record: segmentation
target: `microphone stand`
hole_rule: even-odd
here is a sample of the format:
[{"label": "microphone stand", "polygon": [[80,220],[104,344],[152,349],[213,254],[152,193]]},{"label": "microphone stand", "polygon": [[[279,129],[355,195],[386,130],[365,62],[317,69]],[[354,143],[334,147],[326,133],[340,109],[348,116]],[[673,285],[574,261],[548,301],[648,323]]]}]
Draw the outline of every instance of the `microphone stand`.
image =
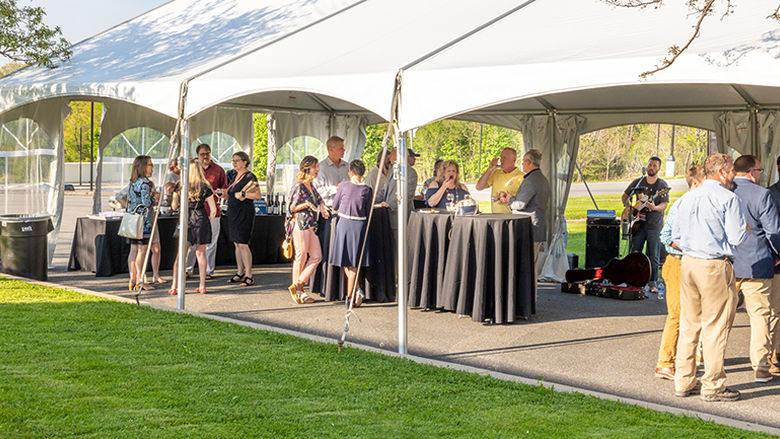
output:
[{"label": "microphone stand", "polygon": [[[631,206],[631,199],[635,194],[641,183],[646,174],[646,168],[642,166],[642,175],[637,181],[637,182],[631,190],[628,197],[626,207]],[[633,235],[630,225],[630,221],[627,217],[626,235],[628,236],[628,246],[626,250],[626,255],[630,254]],[[633,212],[630,210],[631,216],[633,216]]]}]

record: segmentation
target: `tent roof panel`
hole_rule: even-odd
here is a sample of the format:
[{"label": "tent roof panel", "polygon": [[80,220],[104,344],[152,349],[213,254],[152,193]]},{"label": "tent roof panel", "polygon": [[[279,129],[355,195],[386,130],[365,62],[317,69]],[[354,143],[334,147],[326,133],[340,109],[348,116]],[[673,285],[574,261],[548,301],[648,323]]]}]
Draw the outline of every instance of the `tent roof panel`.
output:
[{"label": "tent roof panel", "polygon": [[[670,68],[643,79],[638,74],[653,68],[666,53],[670,45],[684,43],[691,34],[695,18],[690,15],[682,2],[665,3],[661,8],[631,9],[612,7],[599,0],[537,0],[528,6],[416,65],[405,73],[403,129],[408,129],[460,113],[494,107],[509,108],[508,102],[548,96],[550,103],[557,98],[561,111],[576,108],[613,108],[651,106],[669,107],[679,105],[685,95],[686,106],[739,105],[726,85],[734,83],[759,87],[763,90],[780,84],[773,73],[777,70],[780,51],[780,23],[765,18],[776,6],[776,0],[758,0],[740,6],[724,20],[709,17],[701,34],[687,52]],[[661,84],[675,91],[659,95],[649,94],[642,87],[617,89],[622,86],[640,86],[649,84]],[[775,93],[755,95],[758,103],[779,104]],[[697,84],[684,93],[678,84]],[[608,96],[613,88],[630,94]],[[604,92],[605,96],[594,101],[595,94]],[[702,87],[703,84],[720,84],[713,87]],[[603,91],[582,92],[596,89]]]},{"label": "tent roof panel", "polygon": [[[206,69],[220,64],[243,52],[266,44],[357,2],[357,0],[175,0],[73,46],[73,57],[69,62],[53,70],[42,68],[28,68],[0,79],[0,111],[32,100],[44,98],[54,89],[71,94],[106,96],[131,101],[175,116],[178,103],[179,84],[182,80]],[[137,83],[157,83],[152,96],[142,93]],[[102,89],[102,94],[95,94],[95,89]]]}]

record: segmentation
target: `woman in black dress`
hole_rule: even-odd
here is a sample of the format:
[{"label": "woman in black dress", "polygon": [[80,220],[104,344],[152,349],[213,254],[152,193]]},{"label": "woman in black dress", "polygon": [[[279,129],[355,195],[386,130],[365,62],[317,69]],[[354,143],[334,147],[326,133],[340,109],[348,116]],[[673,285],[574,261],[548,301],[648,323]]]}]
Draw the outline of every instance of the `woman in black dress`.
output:
[{"label": "woman in black dress", "polygon": [[[212,241],[211,223],[216,216],[217,209],[212,189],[204,174],[198,159],[191,159],[189,164],[188,219],[188,225],[187,238],[189,246],[194,246],[199,272],[199,286],[195,292],[206,294],[205,284],[207,264],[206,253],[206,245]],[[172,286],[168,293],[173,295],[177,294],[177,286],[184,284],[174,274]],[[178,209],[178,201],[181,197],[174,195],[173,209]],[[178,254],[174,266],[174,273],[178,273],[177,265],[180,259]],[[209,214],[206,213],[205,204],[209,207]]]},{"label": "woman in black dress", "polygon": [[235,254],[237,265],[237,273],[227,282],[232,283],[240,282],[242,286],[250,286],[255,284],[252,274],[252,254],[249,245],[251,237],[255,214],[253,201],[261,198],[262,194],[257,183],[257,178],[248,170],[249,156],[244,152],[236,152],[232,158],[232,164],[235,171],[228,179],[227,215],[228,219],[229,236],[235,247]]},{"label": "woman in black dress", "polygon": [[343,267],[347,280],[346,298],[356,307],[361,306],[364,295],[359,291],[357,295],[353,294],[357,273],[357,266],[365,267],[369,265],[369,247],[362,248],[366,232],[368,216],[370,211],[373,192],[372,188],[363,182],[362,177],[365,171],[365,166],[361,160],[353,160],[349,165],[349,174],[350,180],[340,183],[333,199],[333,210],[338,211],[338,220],[334,236],[331,242],[331,254],[329,260],[331,265]]}]

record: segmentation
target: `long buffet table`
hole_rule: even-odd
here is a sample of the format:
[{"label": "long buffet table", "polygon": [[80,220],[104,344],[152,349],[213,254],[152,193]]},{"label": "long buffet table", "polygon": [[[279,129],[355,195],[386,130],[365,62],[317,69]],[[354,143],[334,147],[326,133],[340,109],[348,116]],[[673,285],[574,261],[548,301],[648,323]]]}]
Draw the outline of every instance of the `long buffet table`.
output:
[{"label": "long buffet table", "polygon": [[418,308],[441,309],[471,316],[474,321],[481,322],[488,319],[498,324],[515,322],[519,317],[528,319],[535,311],[535,301],[536,291],[531,220],[528,215],[505,214],[485,214],[473,216],[457,216],[447,213],[431,213],[416,211],[411,214],[408,229],[408,256],[410,277],[409,292],[409,306]]},{"label": "long buffet table", "polygon": [[[115,274],[128,272],[127,258],[130,248],[125,239],[117,235],[121,219],[90,216],[77,218],[75,230],[68,267],[69,271],[78,270],[95,272],[97,277],[110,276]],[[268,264],[289,262],[281,255],[281,245],[284,235],[284,217],[276,215],[256,215],[250,245],[253,256],[253,264]],[[179,242],[173,237],[179,217],[171,216],[160,216],[158,222],[161,246],[161,260],[160,269],[165,270],[172,268]],[[229,221],[224,214],[221,218],[220,233],[217,245],[216,266],[235,265],[234,245],[229,240]]]}]

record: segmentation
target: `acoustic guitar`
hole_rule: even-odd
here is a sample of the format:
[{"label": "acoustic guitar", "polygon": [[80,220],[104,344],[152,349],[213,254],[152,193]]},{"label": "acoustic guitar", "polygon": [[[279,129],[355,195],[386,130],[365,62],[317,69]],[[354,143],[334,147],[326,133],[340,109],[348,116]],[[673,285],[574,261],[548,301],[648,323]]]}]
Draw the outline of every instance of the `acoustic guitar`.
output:
[{"label": "acoustic guitar", "polygon": [[[645,213],[642,212],[646,208],[644,204],[652,198],[644,193],[637,196],[637,200],[634,205],[626,206],[621,217],[625,221],[630,222],[631,233],[636,233],[641,225],[641,222],[646,221]],[[652,197],[653,203],[657,199],[662,197],[668,194],[671,188],[667,187],[660,190]]]},{"label": "acoustic guitar", "polygon": [[649,282],[651,274],[651,266],[648,257],[642,253],[636,252],[628,255],[624,258],[612,258],[604,267],[589,269],[571,269],[566,272],[566,281],[570,283],[592,280],[604,279],[615,285],[623,284],[623,283],[636,287],[641,287],[645,285]]}]

